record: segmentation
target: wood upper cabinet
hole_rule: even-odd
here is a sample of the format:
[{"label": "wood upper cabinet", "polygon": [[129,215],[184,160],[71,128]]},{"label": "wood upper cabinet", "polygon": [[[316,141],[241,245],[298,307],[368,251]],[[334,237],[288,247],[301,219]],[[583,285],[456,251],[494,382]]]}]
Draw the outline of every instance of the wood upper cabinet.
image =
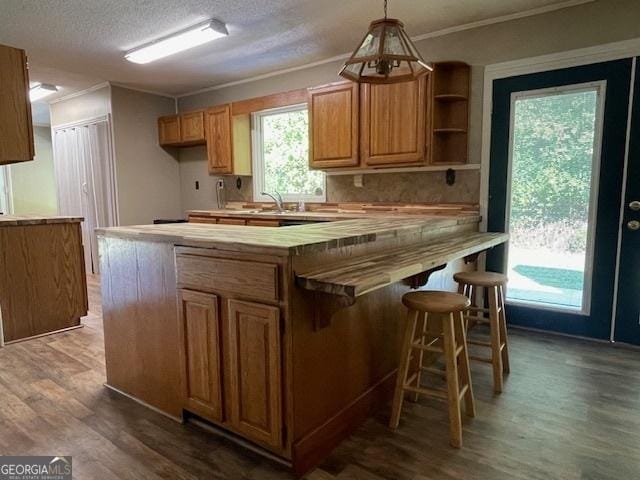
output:
[{"label": "wood upper cabinet", "polygon": [[179,145],[181,142],[181,120],[180,115],[171,115],[160,117],[158,120],[158,124],[159,142],[161,146],[166,146]]},{"label": "wood upper cabinet", "polygon": [[158,121],[159,142],[161,146],[191,146],[205,143],[205,115],[203,110],[160,117]]},{"label": "wood upper cabinet", "polygon": [[359,85],[354,82],[341,82],[335,84],[309,89],[308,98],[309,110],[310,164],[311,168],[329,168],[353,166],[359,166]]},{"label": "wood upper cabinet", "polygon": [[29,81],[27,63],[25,51],[6,46],[0,45],[0,165],[33,160],[34,156],[34,146],[31,107],[29,96]]},{"label": "wood upper cabinet", "polygon": [[184,395],[185,407],[204,417],[214,421],[223,422],[222,395],[220,337],[220,325],[218,311],[218,297],[214,295],[186,290],[179,290],[181,338],[184,368]]},{"label": "wood upper cabinet", "polygon": [[230,299],[228,303],[229,340],[228,351],[229,358],[230,406],[230,423],[235,430],[248,438],[275,448],[282,447],[281,353],[279,308],[275,307]]},{"label": "wood upper cabinet", "polygon": [[365,166],[387,166],[424,163],[426,159],[427,117],[427,95],[429,74],[413,81],[391,84],[363,84],[361,90],[361,156]]},{"label": "wood upper cabinet", "polygon": [[181,143],[186,144],[201,144],[205,142],[205,125],[204,110],[189,112],[181,115],[180,121]]},{"label": "wood upper cabinet", "polygon": [[233,173],[233,152],[232,123],[231,106],[229,104],[207,109],[205,113],[205,121],[207,152],[209,172],[213,174],[229,174]]}]

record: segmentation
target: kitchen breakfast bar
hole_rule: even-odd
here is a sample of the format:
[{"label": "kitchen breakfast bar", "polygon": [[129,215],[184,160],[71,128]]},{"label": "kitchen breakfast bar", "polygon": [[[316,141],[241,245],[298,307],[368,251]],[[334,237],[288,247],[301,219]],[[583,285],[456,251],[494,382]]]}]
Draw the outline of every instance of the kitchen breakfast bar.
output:
[{"label": "kitchen breakfast bar", "polygon": [[382,215],[278,228],[194,223],[107,228],[99,231],[104,319],[107,386],[175,419],[197,421],[252,449],[271,456],[301,474],[324,459],[333,448],[374,411],[388,404],[393,390],[406,312],[400,297],[414,288],[453,289],[452,272],[473,269],[479,253],[507,241],[506,233],[478,233],[478,214],[456,215]]}]

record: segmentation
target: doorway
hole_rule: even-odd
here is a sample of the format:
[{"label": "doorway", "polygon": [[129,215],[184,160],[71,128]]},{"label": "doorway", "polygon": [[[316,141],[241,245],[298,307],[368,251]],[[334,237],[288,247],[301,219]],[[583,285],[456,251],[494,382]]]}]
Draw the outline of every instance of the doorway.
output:
[{"label": "doorway", "polygon": [[621,192],[623,188],[633,59],[615,61],[519,76],[494,81],[489,190],[488,230],[510,232],[510,242],[487,257],[487,269],[508,272],[510,280],[506,300],[510,322],[522,326],[602,339],[610,339],[615,308]]}]

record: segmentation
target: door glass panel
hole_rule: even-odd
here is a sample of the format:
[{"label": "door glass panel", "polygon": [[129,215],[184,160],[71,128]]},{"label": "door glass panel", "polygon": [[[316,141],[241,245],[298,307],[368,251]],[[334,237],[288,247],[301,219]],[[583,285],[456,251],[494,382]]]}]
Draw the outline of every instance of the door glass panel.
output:
[{"label": "door glass panel", "polygon": [[508,223],[511,236],[508,255],[509,277],[507,301],[527,303],[554,308],[586,312],[589,308],[595,204],[600,137],[600,86],[557,90],[545,93],[514,94],[512,101],[511,176]]}]

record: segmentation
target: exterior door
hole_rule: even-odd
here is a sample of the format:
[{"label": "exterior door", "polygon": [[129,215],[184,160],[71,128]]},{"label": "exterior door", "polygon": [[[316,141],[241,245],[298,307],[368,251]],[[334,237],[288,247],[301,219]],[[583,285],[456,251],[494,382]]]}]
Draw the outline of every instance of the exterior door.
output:
[{"label": "exterior door", "polygon": [[621,196],[625,158],[632,60],[628,59],[503,79],[494,82],[488,227],[489,231],[509,231],[511,238],[508,244],[492,251],[487,260],[487,269],[508,272],[510,279],[506,295],[509,323],[530,327],[604,339],[610,339],[616,291],[615,285]]},{"label": "exterior door", "polygon": [[636,68],[632,114],[632,118],[630,130],[626,191],[622,207],[620,247],[619,260],[618,288],[614,334],[614,341],[640,345],[640,77],[638,73],[638,61],[636,57]]}]

